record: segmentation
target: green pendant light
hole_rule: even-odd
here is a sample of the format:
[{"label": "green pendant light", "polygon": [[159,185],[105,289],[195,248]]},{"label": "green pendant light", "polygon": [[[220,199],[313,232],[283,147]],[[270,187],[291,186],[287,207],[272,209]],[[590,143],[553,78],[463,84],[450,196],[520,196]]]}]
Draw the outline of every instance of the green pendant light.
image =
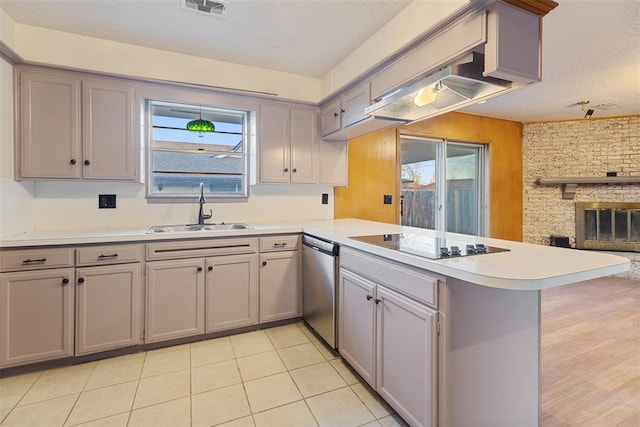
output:
[{"label": "green pendant light", "polygon": [[199,136],[203,136],[204,133],[210,132],[214,132],[215,128],[214,124],[211,121],[202,119],[202,108],[200,108],[200,117],[187,123],[186,128],[189,131],[195,132],[199,134]]}]

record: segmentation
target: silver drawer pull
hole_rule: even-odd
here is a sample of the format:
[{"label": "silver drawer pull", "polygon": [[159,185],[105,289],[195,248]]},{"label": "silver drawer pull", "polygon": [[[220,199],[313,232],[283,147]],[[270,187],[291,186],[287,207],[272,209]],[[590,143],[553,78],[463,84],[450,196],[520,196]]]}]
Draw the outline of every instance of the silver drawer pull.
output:
[{"label": "silver drawer pull", "polygon": [[98,256],[98,260],[109,259],[117,258],[118,256],[118,254],[116,253],[109,255],[100,255]]},{"label": "silver drawer pull", "polygon": [[287,246],[287,243],[274,243],[273,246],[275,248],[283,248]]},{"label": "silver drawer pull", "polygon": [[46,262],[46,258],[43,258],[39,259],[27,259],[22,261],[23,266],[24,265],[43,264]]}]

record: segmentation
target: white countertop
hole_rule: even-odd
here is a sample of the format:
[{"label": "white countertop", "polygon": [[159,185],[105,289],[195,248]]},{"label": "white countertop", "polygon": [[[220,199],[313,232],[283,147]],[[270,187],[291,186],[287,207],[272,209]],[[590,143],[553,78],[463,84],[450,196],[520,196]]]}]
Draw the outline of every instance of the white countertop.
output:
[{"label": "white countertop", "polygon": [[[630,261],[626,258],[594,251],[585,251],[529,244],[510,241],[449,233],[354,219],[339,219],[261,224],[252,222],[253,230],[204,231],[164,234],[146,234],[147,228],[36,231],[5,237],[0,242],[1,249],[41,246],[129,242],[142,242],[162,240],[241,236],[304,232],[379,256],[480,285],[513,290],[538,290],[624,272],[630,268]],[[509,249],[505,252],[465,257],[433,260],[350,239],[349,237],[393,233],[409,233],[427,238],[439,237],[489,245]]]}]

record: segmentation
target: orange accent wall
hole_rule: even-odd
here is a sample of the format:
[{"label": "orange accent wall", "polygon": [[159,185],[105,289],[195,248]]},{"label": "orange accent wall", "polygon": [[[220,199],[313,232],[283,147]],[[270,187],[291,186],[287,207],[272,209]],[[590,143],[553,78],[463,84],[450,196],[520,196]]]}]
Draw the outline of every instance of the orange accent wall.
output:
[{"label": "orange accent wall", "polygon": [[[397,199],[399,188],[398,177],[396,128],[389,128],[374,133],[350,140],[348,144],[348,170],[347,187],[337,187],[334,192],[334,218],[357,218],[392,223],[398,223]],[[391,195],[393,204],[388,205],[382,204],[385,193]]]},{"label": "orange accent wall", "polygon": [[[489,237],[518,241],[522,240],[523,189],[522,178],[522,123],[512,121],[452,112],[413,124],[386,129],[349,141],[348,146],[349,163],[347,187],[335,189],[335,218],[352,217],[392,223],[398,223],[398,163],[397,132],[435,138],[487,144],[489,155]],[[394,202],[390,205],[383,205],[383,194],[391,194]]]}]

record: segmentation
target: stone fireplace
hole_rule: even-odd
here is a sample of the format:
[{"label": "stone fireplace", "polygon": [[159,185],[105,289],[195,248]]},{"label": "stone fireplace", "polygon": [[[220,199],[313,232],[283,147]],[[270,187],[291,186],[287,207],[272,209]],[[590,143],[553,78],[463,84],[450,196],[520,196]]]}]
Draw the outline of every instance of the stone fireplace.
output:
[{"label": "stone fireplace", "polygon": [[581,249],[634,252],[640,252],[640,203],[613,203],[581,202],[576,204],[575,227],[576,248]]}]

